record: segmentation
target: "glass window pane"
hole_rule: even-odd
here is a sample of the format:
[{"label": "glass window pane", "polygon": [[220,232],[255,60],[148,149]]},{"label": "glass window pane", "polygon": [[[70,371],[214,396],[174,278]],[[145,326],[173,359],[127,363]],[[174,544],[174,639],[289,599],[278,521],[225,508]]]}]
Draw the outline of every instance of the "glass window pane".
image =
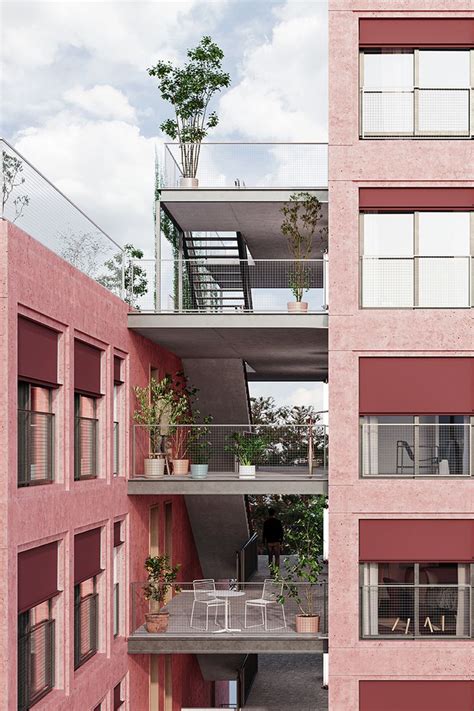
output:
[{"label": "glass window pane", "polygon": [[430,256],[470,256],[470,212],[420,212],[419,217],[419,254]]},{"label": "glass window pane", "polygon": [[470,88],[470,54],[468,50],[449,51],[445,50],[438,51],[434,50],[421,50],[419,53],[419,88]]},{"label": "glass window pane", "polygon": [[364,248],[363,250],[364,256],[413,256],[413,235],[414,215],[406,213],[387,213],[385,214],[365,214],[363,217]]},{"label": "glass window pane", "polygon": [[364,80],[363,85],[365,89],[382,89],[386,88],[391,89],[400,88],[409,89],[413,89],[413,67],[414,57],[413,53],[401,52],[395,52],[393,53],[364,53]]}]

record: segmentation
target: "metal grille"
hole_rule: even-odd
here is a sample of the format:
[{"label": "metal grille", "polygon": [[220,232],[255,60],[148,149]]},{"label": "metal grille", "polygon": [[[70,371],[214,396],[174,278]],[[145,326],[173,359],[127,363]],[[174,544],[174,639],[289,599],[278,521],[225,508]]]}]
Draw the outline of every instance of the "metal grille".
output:
[{"label": "metal grille", "polygon": [[[199,187],[216,188],[264,188],[268,187],[297,188],[325,188],[328,184],[328,145],[323,143],[202,143],[200,147],[199,165],[197,175]],[[164,187],[170,188],[179,187],[182,176],[180,146],[176,143],[166,143],[164,154]]]},{"label": "metal grille", "polygon": [[120,431],[119,422],[114,422],[113,425],[113,475],[119,475],[120,457]]},{"label": "metal grille", "polygon": [[473,259],[468,256],[379,257],[365,256],[361,258],[361,303],[363,308],[468,308],[472,305],[471,288],[471,274],[473,267]]},{"label": "metal grille", "polygon": [[233,436],[236,434],[256,440],[252,463],[257,467],[257,475],[271,479],[281,477],[311,477],[326,478],[328,462],[328,435],[327,426],[322,424],[283,426],[242,424],[244,425],[171,425],[158,432],[156,427],[144,425],[134,425],[133,472],[135,477],[144,477],[144,461],[160,453],[165,453],[169,462],[173,459],[188,459],[191,464],[209,464],[209,474],[217,478],[238,477],[238,462],[233,450]]},{"label": "metal grille", "polygon": [[81,598],[74,606],[74,668],[77,668],[97,652],[98,644],[98,594],[94,593]]},{"label": "metal grille", "polygon": [[55,620],[46,620],[36,625],[25,634],[19,637],[18,644],[18,710],[25,711],[30,708],[48,693],[55,685],[55,648],[54,644],[55,634]]},{"label": "metal grille", "polygon": [[[325,582],[315,584],[299,583],[284,584],[282,595],[274,593],[272,603],[268,605],[266,630],[260,608],[248,604],[264,597],[264,583],[240,583],[227,580],[214,583],[217,601],[219,591],[232,590],[242,594],[229,598],[229,622],[232,628],[239,631],[228,633],[243,636],[252,636],[272,633],[291,637],[296,634],[295,617],[308,610],[313,614],[320,616],[320,630],[318,634],[327,634],[326,598],[327,590]],[[205,600],[214,599],[214,593],[207,588],[208,592],[194,592],[192,582],[185,582],[174,585],[171,597],[164,609],[169,615],[167,635],[184,635],[188,636],[201,635],[205,632],[212,634],[221,630],[224,625],[224,599],[220,598],[221,606],[209,608],[208,625]],[[159,611],[159,604],[145,599],[143,589],[144,583],[132,583],[132,629],[134,635],[149,635],[145,627],[145,614]],[[271,596],[267,589],[264,599],[270,599]],[[199,599],[193,609],[193,604],[195,597]],[[176,593],[176,586],[182,591]]]},{"label": "metal grille", "polygon": [[472,431],[469,424],[414,424],[362,423],[360,434],[361,470],[362,477],[425,477],[471,476],[471,441]]},{"label": "metal grille", "polygon": [[468,585],[409,585],[385,584],[387,585],[362,586],[360,593],[362,637],[441,638],[445,637],[468,638],[471,633],[471,618],[470,605],[471,591]]},{"label": "metal grille", "polygon": [[129,302],[140,311],[219,313],[288,313],[288,303],[299,299],[307,304],[307,310],[311,312],[326,312],[326,268],[324,259],[298,260],[243,260],[226,257],[209,257],[199,259],[175,260],[163,260],[160,264],[160,277],[159,292],[155,288],[155,260],[138,260],[131,263],[132,283],[134,270],[139,268],[147,277],[147,291],[139,296],[129,293]]},{"label": "metal grille", "polygon": [[470,121],[470,88],[416,88],[414,89],[361,89],[361,137],[366,138],[392,138],[401,137],[436,138],[469,137],[471,132]]},{"label": "metal grille", "polygon": [[54,425],[54,413],[43,413],[24,410],[18,410],[18,486],[26,486],[32,484],[49,482],[53,480]]},{"label": "metal grille", "polygon": [[2,202],[2,217],[15,224],[38,241],[81,271],[105,286],[118,296],[122,295],[123,270],[124,252],[118,244],[12,147],[5,140],[0,140],[2,155],[2,186],[7,199]]},{"label": "metal grille", "polygon": [[97,476],[97,440],[98,420],[95,418],[75,417],[75,479],[89,478],[93,478]]}]

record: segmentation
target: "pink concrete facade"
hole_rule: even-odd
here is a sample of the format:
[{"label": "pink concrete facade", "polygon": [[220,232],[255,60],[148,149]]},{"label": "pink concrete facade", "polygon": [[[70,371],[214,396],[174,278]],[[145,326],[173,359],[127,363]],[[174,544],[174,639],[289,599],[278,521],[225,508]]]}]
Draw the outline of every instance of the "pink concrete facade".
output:
[{"label": "pink concrete facade", "polygon": [[471,679],[474,666],[473,640],[360,640],[358,530],[360,520],[366,518],[474,518],[474,489],[472,481],[451,480],[427,481],[391,479],[365,480],[359,477],[359,358],[371,356],[474,356],[474,313],[472,309],[364,310],[359,307],[359,187],[468,187],[474,184],[474,156],[472,140],[359,140],[359,66],[358,29],[359,17],[472,17],[474,12],[469,4],[458,0],[329,0],[329,216],[330,232],[329,401],[331,444],[329,480],[330,541],[329,548],[329,711],[358,711],[359,680],[434,679]]},{"label": "pink concrete facade", "polygon": [[[58,561],[59,595],[54,599],[53,612],[56,622],[56,681],[54,689],[34,706],[39,711],[90,710],[102,702],[101,709],[113,709],[113,689],[120,681],[126,701],[123,708],[136,710],[148,708],[149,696],[148,658],[129,658],[126,644],[130,615],[128,588],[130,580],[143,580],[143,562],[149,551],[149,506],[163,503],[159,497],[134,502],[127,494],[127,479],[129,474],[131,413],[133,405],[133,386],[147,384],[152,368],[162,373],[179,371],[182,363],[173,355],[127,329],[128,306],[10,223],[0,221],[0,316],[1,410],[0,507],[2,523],[0,554],[2,576],[0,582],[0,658],[1,710],[17,708],[17,556],[21,551],[55,541],[59,542]],[[17,324],[19,313],[58,331],[58,371],[60,387],[55,390],[53,400],[55,419],[55,480],[53,484],[19,488],[17,481]],[[101,367],[102,396],[98,406],[99,432],[99,477],[93,480],[74,481],[74,381],[74,340],[76,336],[102,350]],[[99,651],[74,672],[73,638],[74,534],[101,527],[101,572],[98,582],[99,604]],[[172,507],[173,559],[182,563],[182,575],[186,580],[201,575],[184,501],[181,497],[169,497]],[[182,656],[173,673],[177,711],[181,706],[181,696],[192,699],[197,705],[207,704],[211,694],[211,684],[202,680],[196,660],[190,656]],[[113,637],[113,553],[114,523],[121,520],[125,554],[121,580],[124,605],[120,633]],[[121,412],[121,466],[117,476],[113,476],[113,368],[114,354],[124,358]],[[188,680],[181,690],[181,678]]]}]

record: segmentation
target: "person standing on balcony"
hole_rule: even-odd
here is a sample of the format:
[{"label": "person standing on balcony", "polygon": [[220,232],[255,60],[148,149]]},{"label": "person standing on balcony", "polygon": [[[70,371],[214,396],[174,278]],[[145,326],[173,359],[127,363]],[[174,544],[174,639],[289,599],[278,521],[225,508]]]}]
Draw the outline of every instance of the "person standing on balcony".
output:
[{"label": "person standing on balcony", "polygon": [[275,509],[270,508],[268,512],[269,516],[264,522],[263,531],[263,543],[267,546],[269,565],[270,567],[274,561],[276,566],[280,567],[280,559],[281,547],[283,540],[283,527],[281,521],[275,517]]}]

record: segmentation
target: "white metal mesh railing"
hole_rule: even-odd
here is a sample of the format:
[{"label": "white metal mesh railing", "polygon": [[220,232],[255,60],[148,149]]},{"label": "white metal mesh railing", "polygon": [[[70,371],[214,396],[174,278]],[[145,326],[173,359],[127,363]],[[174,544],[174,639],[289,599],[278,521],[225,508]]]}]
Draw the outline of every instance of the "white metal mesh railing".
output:
[{"label": "white metal mesh railing", "polygon": [[471,449],[472,429],[469,424],[415,424],[379,423],[364,423],[360,425],[360,464],[362,477],[426,477],[471,476]]},{"label": "white metal mesh railing", "polygon": [[[199,181],[199,187],[216,188],[265,188],[270,187],[293,188],[326,188],[328,183],[328,145],[321,143],[203,143],[200,147],[200,156],[197,177]],[[164,166],[164,187],[179,187],[182,176],[180,145],[176,143],[169,143],[165,145]]]},{"label": "white metal mesh railing", "polygon": [[124,252],[118,244],[18,152],[4,140],[0,138],[0,144],[2,155],[2,210],[1,217],[16,225],[25,232],[84,273],[100,283],[118,296],[122,295]]},{"label": "white metal mesh railing", "polygon": [[360,590],[361,624],[361,634],[363,638],[384,637],[419,638],[468,638],[471,634],[471,588],[467,585],[411,585],[385,584],[383,585],[362,586]]},{"label": "white metal mesh railing", "polygon": [[471,133],[470,114],[471,92],[470,88],[454,88],[374,89],[361,89],[361,134],[363,138],[403,137],[438,138],[469,137]]},{"label": "white metal mesh railing", "polygon": [[[156,260],[140,260],[132,261],[126,272],[130,274],[131,293],[127,294],[127,300],[140,311],[166,312],[237,313],[284,313],[290,309],[289,304],[298,300],[308,305],[306,311],[323,313],[326,309],[326,264],[324,259],[294,260],[241,260],[236,257],[218,257],[176,260],[162,260],[159,265],[158,287],[156,284]],[[147,287],[139,291],[133,287],[143,276]]]},{"label": "white metal mesh railing", "polygon": [[473,305],[472,296],[472,273],[474,262],[470,256],[417,256],[413,257],[397,256],[384,257],[374,256],[363,256],[361,260],[361,304],[363,308],[468,308]]}]

